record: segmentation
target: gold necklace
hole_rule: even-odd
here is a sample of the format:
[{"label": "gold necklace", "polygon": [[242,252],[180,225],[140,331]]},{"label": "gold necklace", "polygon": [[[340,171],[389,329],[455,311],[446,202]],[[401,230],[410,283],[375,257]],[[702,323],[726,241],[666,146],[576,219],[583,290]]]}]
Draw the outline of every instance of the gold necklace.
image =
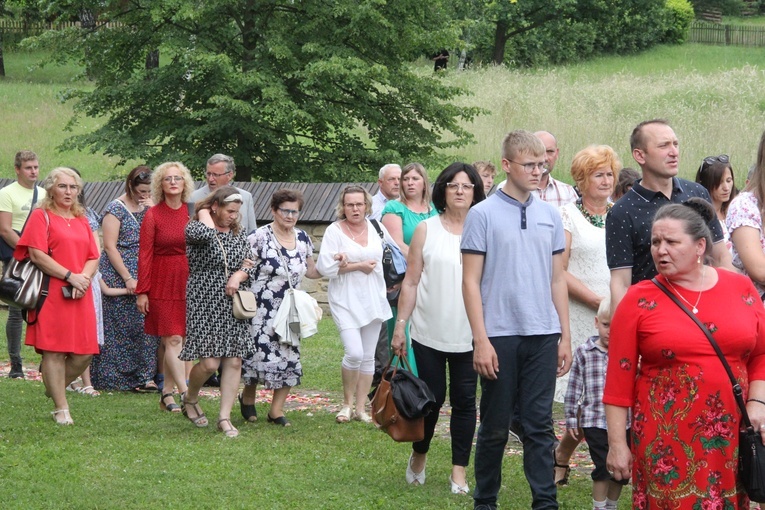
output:
[{"label": "gold necklace", "polygon": [[344,221],[346,225],[346,228],[349,234],[349,235],[353,241],[356,241],[357,237],[361,237],[367,230],[367,227],[366,222],[362,231],[358,234],[354,235],[349,223],[345,219]]},{"label": "gold necklace", "polygon": [[670,286],[677,295],[690,306],[691,305],[693,314],[698,314],[698,309],[697,307],[700,301],[701,296],[703,291],[703,286],[705,274],[705,265],[702,268],[702,273],[701,284],[702,290],[700,290],[695,304],[691,304],[683,295],[679,293],[672,283],[668,278],[666,279]]}]

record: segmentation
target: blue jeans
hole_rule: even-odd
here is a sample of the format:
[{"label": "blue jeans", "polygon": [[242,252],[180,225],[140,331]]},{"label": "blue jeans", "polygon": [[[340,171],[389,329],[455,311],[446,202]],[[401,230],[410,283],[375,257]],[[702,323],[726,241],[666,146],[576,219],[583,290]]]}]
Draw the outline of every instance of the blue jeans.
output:
[{"label": "blue jeans", "polygon": [[21,355],[21,341],[23,321],[22,313],[21,309],[9,305],[6,326],[7,347],[9,356],[11,362],[20,364],[22,360]]},{"label": "blue jeans", "polygon": [[552,407],[556,378],[557,358],[559,334],[549,335],[497,337],[489,339],[498,356],[499,368],[496,381],[481,378],[480,425],[477,436],[475,460],[475,472],[476,484],[473,496],[475,505],[496,505],[497,497],[501,484],[501,470],[511,417],[517,403],[518,417],[523,430],[523,462],[525,475],[532,493],[532,509],[558,509],[557,490],[554,482],[552,449],[555,438],[552,425]]}]

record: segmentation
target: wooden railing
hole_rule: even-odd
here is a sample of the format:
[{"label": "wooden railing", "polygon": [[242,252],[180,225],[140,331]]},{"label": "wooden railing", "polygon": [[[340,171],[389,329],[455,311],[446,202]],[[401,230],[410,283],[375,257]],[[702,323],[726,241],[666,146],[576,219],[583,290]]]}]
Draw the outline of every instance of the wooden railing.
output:
[{"label": "wooden railing", "polygon": [[760,47],[765,47],[765,27],[757,26],[735,25],[712,23],[701,21],[695,21],[691,24],[688,42],[721,45],[734,45]]}]

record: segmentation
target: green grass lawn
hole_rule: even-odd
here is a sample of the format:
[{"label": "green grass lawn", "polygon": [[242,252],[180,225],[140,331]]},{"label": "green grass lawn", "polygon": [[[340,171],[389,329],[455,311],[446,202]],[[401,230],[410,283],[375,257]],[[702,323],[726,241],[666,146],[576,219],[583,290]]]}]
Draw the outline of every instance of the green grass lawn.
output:
[{"label": "green grass lawn", "polygon": [[[93,398],[68,392],[74,427],[56,426],[49,413],[53,409],[39,381],[0,379],[0,492],[3,509],[31,509],[265,508],[338,509],[472,509],[472,499],[449,494],[450,452],[446,419],[440,424],[428,458],[426,485],[416,488],[407,486],[403,477],[411,445],[395,443],[372,426],[354,422],[343,426],[334,423],[334,413],[341,400],[340,365],[342,349],[332,320],[323,319],[319,334],[305,341],[303,351],[305,377],[297,401],[289,404],[288,415],[294,426],[286,429],[264,423],[267,404],[258,401],[260,422],[245,425],[236,406],[232,421],[241,431],[239,439],[227,439],[211,425],[205,429],[197,429],[182,416],[160,412],[156,396],[116,392]],[[530,493],[523,474],[518,443],[509,443],[503,467],[503,483],[499,503],[504,510],[530,508]],[[580,510],[591,504],[589,469],[574,469],[569,486],[559,491],[561,509]],[[201,405],[209,418],[217,416],[218,399],[210,396],[201,399]],[[26,346],[23,353],[27,367],[34,366],[40,359]],[[625,489],[620,508],[629,508],[629,489]],[[0,360],[7,363],[5,348],[0,349]],[[0,330],[4,329],[5,312],[0,313]],[[474,486],[471,461],[469,484]]]}]

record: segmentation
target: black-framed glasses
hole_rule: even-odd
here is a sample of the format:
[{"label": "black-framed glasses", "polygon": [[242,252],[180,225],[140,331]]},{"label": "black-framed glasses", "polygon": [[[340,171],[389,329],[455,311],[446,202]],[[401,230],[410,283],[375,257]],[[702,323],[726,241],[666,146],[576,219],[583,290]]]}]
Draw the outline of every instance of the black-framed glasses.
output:
[{"label": "black-framed glasses", "polygon": [[718,163],[726,164],[730,162],[730,157],[726,154],[722,154],[717,156],[712,156],[704,158],[702,165],[706,165],[708,166],[713,164]]},{"label": "black-framed glasses", "polygon": [[207,177],[213,177],[217,179],[226,175],[231,172],[218,173],[207,171],[206,174]]},{"label": "black-framed glasses", "polygon": [[534,171],[534,169],[538,168],[544,172],[546,162],[536,162],[522,163],[507,159],[505,160],[519,165],[523,168],[526,173],[530,173]]},{"label": "black-framed glasses", "polygon": [[299,217],[300,212],[299,210],[283,208],[278,208],[278,210],[283,216],[287,218],[291,216]]}]

